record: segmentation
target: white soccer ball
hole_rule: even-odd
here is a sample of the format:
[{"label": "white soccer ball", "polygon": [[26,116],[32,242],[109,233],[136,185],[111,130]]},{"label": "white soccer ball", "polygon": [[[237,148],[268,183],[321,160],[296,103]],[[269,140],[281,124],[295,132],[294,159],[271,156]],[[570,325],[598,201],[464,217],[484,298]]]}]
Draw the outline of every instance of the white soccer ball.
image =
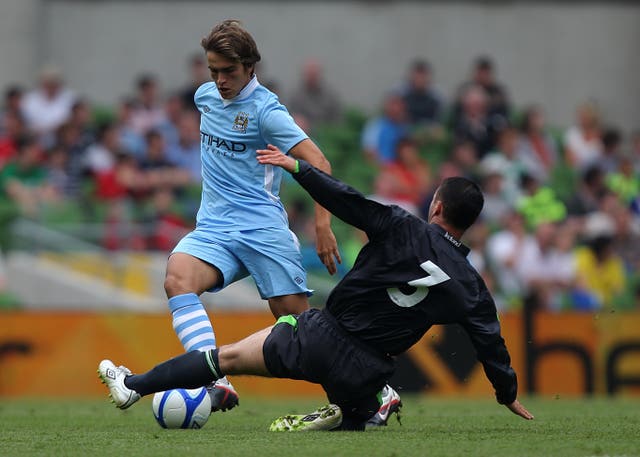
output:
[{"label": "white soccer ball", "polygon": [[207,421],[211,412],[211,399],[205,387],[195,389],[175,389],[156,393],[153,398],[152,407],[154,416],[159,425],[164,428],[173,429],[198,429],[203,427]]}]

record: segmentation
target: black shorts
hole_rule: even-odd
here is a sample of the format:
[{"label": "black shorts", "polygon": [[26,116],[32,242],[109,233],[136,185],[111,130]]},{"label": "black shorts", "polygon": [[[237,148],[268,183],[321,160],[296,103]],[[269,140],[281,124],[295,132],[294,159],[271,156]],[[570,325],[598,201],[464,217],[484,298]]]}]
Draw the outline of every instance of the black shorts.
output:
[{"label": "black shorts", "polygon": [[340,406],[345,416],[365,421],[378,410],[379,404],[377,395],[393,373],[395,366],[393,358],[383,355],[377,354],[356,339],[345,332],[328,312],[312,309],[297,316],[286,316],[278,321],[265,341],[263,351],[266,367],[274,377],[304,380],[321,384],[328,396],[330,402]]}]

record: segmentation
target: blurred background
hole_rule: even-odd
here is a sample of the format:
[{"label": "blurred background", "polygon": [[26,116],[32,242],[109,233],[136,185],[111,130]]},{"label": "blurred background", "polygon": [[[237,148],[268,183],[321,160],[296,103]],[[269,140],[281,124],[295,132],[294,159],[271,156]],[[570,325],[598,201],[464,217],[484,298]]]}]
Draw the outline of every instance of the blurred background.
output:
[{"label": "blurred background", "polygon": [[[487,198],[480,222],[466,235],[470,262],[480,271],[496,299],[506,339],[524,391],[546,395],[640,393],[640,78],[640,6],[636,2],[430,1],[417,2],[215,1],[4,0],[0,5],[0,249],[0,395],[90,395],[102,393],[92,374],[95,363],[106,356],[131,360],[130,367],[140,369],[183,350],[172,330],[162,284],[167,253],[193,226],[200,196],[200,120],[192,100],[196,88],[209,77],[199,40],[216,23],[225,18],[239,18],[256,39],[263,58],[257,70],[260,81],[275,92],[332,163],[334,174],[378,201],[396,204],[424,217],[434,190],[442,178],[459,175],[476,179]],[[403,358],[394,384],[401,389],[442,394],[485,394],[491,391],[460,328],[436,327]],[[312,202],[294,182],[286,181],[281,189],[293,229],[301,240],[314,306],[322,306],[331,288],[350,267],[366,238],[338,220],[333,223],[344,262],[336,278],[328,275],[315,255]],[[217,294],[203,295],[221,343],[230,342],[272,322],[266,303],[260,299],[250,279]],[[283,391],[280,383],[249,379],[238,386],[265,395]],[[36,370],[69,377],[65,392],[33,376]],[[318,393],[303,383],[292,383],[287,392]],[[78,368],[68,373],[65,362],[72,355]]]}]

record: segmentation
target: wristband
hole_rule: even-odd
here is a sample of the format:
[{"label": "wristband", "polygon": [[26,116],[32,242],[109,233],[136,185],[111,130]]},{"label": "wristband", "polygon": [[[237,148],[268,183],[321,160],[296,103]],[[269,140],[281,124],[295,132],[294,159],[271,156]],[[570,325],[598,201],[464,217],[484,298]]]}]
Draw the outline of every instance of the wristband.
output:
[{"label": "wristband", "polygon": [[295,160],[295,165],[294,169],[292,173],[294,174],[298,173],[300,168],[299,163],[299,161],[297,160]]}]

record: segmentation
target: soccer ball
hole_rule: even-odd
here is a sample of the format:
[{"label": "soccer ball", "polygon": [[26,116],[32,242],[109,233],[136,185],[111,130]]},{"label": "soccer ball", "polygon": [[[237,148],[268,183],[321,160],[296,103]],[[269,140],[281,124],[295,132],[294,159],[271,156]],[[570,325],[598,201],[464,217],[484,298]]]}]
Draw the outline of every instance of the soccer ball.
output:
[{"label": "soccer ball", "polygon": [[152,405],[153,413],[156,420],[161,427],[171,429],[198,429],[203,427],[207,421],[211,412],[211,399],[205,387],[195,389],[175,389],[156,393],[153,398]]}]

